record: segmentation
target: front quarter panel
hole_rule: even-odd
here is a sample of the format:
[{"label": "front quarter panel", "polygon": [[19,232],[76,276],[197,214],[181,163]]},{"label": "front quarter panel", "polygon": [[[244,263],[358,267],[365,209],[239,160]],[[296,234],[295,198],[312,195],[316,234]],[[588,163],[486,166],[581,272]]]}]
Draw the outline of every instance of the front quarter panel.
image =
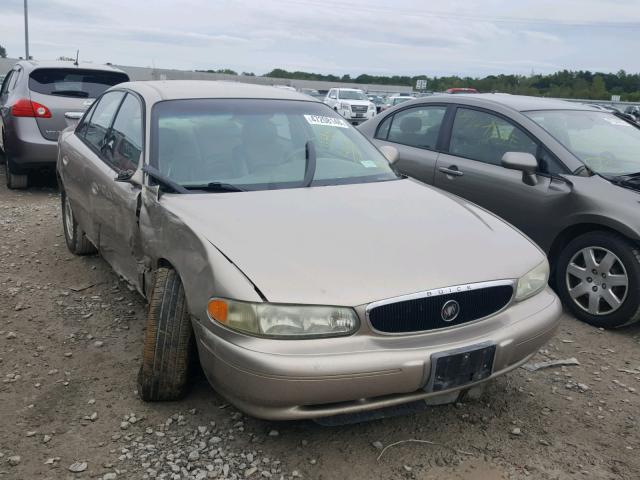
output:
[{"label": "front quarter panel", "polygon": [[151,293],[153,272],[160,266],[169,265],[177,271],[183,284],[189,310],[192,316],[197,317],[203,324],[207,324],[207,301],[213,296],[227,297],[250,301],[261,301],[260,296],[252,284],[236,266],[232,263],[213,245],[205,237],[198,234],[197,230],[173,213],[169,207],[172,195],[164,194],[158,199],[157,188],[144,186],[140,217],[140,237],[141,245],[139,262],[143,264],[145,271],[145,291],[147,298]]}]

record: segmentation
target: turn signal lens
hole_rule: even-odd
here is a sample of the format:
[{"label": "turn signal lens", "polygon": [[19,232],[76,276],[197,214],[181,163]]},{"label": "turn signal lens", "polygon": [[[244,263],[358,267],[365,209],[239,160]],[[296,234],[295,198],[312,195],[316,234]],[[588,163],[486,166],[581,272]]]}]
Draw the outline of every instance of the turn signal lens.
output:
[{"label": "turn signal lens", "polygon": [[47,107],[43,105],[25,98],[21,98],[11,108],[11,115],[15,117],[26,117],[47,118],[51,118],[51,111]]},{"label": "turn signal lens", "polygon": [[207,309],[210,317],[215,320],[221,323],[226,323],[228,315],[228,308],[227,303],[223,300],[217,299],[213,299],[208,302],[208,307]]}]

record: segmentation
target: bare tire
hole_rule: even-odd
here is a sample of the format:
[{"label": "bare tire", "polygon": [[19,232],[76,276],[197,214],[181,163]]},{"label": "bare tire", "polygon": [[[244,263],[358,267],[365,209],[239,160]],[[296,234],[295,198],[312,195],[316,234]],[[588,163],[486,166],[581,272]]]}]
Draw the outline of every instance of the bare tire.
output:
[{"label": "bare tire", "polygon": [[141,398],[145,401],[163,401],[179,399],[186,394],[192,353],[193,332],[182,283],[175,270],[168,268],[159,268],[156,272],[147,315],[142,364],[138,376],[138,390]]},{"label": "bare tire", "polygon": [[566,246],[558,258],[555,282],[558,293],[566,307],[579,319],[597,327],[614,328],[632,324],[640,320],[640,250],[637,246],[619,234],[607,232],[590,232],[577,237]]},{"label": "bare tire", "polygon": [[95,254],[97,251],[95,247],[87,237],[84,232],[75,220],[72,209],[67,196],[63,190],[61,193],[63,227],[66,244],[70,252],[76,255],[86,255]]},{"label": "bare tire", "polygon": [[6,182],[7,187],[11,189],[23,189],[27,188],[28,182],[28,175],[25,173],[21,173],[17,172],[15,167],[9,159],[7,158],[5,162],[5,166]]}]

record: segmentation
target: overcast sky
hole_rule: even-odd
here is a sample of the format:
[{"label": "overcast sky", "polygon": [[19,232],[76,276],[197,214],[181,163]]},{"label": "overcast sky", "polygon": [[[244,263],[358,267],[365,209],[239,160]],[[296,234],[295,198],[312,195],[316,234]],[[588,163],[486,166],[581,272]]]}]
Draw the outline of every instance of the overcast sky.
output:
[{"label": "overcast sky", "polygon": [[[485,0],[481,2],[449,0],[277,0],[29,0],[31,55],[39,59],[54,59],[62,55],[73,56],[79,47],[81,59],[103,63],[185,69],[227,68],[264,74],[274,68],[341,74],[393,74],[462,75],[481,76],[498,73],[545,73],[567,68],[614,72],[623,69],[629,72],[640,72],[640,0]],[[0,41],[11,57],[24,56],[23,0],[0,0]]]}]

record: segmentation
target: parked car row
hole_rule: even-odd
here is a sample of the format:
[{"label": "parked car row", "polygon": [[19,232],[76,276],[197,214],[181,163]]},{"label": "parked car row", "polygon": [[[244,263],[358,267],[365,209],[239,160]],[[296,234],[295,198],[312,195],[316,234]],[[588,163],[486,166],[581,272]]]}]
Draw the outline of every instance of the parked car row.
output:
[{"label": "parked car row", "polygon": [[[640,133],[636,125],[608,112],[565,102],[506,95],[448,95],[408,99],[380,113],[361,90],[331,89],[324,103],[293,90],[229,82],[164,81],[120,83],[97,95],[77,124],[65,128],[58,138],[56,172],[61,192],[62,226],[68,250],[79,255],[98,253],[148,301],[144,347],[137,391],[145,401],[176,400],[188,390],[191,360],[197,356],[209,381],[220,394],[246,413],[267,419],[344,418],[409,403],[438,404],[451,402],[527,361],[555,333],[562,302],[549,286],[549,278],[567,308],[580,318],[597,326],[616,327],[640,320],[640,227],[637,215]],[[52,91],[81,91],[63,83]]]}]

